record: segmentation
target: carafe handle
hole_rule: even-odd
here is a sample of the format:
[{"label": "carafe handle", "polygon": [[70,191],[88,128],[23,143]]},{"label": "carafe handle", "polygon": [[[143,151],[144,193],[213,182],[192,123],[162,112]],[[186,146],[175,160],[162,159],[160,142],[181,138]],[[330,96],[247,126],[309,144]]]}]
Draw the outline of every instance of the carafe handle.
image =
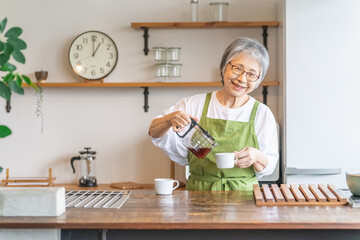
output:
[{"label": "carafe handle", "polygon": [[82,158],[80,156],[76,156],[76,157],[71,158],[71,166],[73,170],[73,173],[75,173],[75,169],[73,163],[75,160],[79,160]]},{"label": "carafe handle", "polygon": [[196,121],[194,119],[190,118],[191,120],[191,124],[189,128],[182,136],[177,132],[176,133],[180,138],[184,138],[195,125],[198,125]]}]

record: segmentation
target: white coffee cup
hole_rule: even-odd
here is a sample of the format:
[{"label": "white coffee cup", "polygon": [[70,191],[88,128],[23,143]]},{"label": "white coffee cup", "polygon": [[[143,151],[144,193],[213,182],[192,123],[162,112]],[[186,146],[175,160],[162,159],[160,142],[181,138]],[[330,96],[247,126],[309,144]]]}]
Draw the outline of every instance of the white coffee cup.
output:
[{"label": "white coffee cup", "polygon": [[[157,178],[159,179],[154,179],[155,190],[157,194],[164,195],[172,194],[173,190],[174,190],[179,187],[179,181],[171,179],[165,178]],[[174,188],[174,183],[176,183],[176,185]]]},{"label": "white coffee cup", "polygon": [[231,152],[227,153],[216,153],[215,156],[216,160],[217,168],[222,169],[226,169],[233,168],[234,166],[235,161],[236,161],[235,157],[235,153]]}]

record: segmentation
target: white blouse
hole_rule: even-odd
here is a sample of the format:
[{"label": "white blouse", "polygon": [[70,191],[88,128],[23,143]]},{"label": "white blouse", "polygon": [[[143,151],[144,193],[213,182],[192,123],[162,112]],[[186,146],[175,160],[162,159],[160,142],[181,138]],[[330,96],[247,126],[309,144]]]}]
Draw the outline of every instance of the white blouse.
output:
[{"label": "white blouse", "polygon": [[[260,172],[256,172],[257,177],[260,177],[272,174],[276,166],[279,157],[278,136],[277,125],[274,117],[270,109],[260,102],[255,119],[255,132],[258,139],[260,151],[268,157],[268,165]],[[216,91],[214,91],[210,100],[207,117],[211,118],[247,122],[249,121],[253,106],[256,100],[251,97],[249,101],[239,108],[231,109],[221,105],[216,96]],[[171,128],[170,128],[165,135],[159,138],[154,138],[149,136],[154,145],[163,150],[171,160],[181,165],[185,165],[188,164],[188,149],[182,144],[181,140]],[[190,115],[199,118],[200,120],[206,97],[206,94],[199,94],[182,99],[173,106],[163,112],[163,114],[156,117],[162,117],[174,111],[182,111]],[[241,149],[236,150],[240,151]]]}]

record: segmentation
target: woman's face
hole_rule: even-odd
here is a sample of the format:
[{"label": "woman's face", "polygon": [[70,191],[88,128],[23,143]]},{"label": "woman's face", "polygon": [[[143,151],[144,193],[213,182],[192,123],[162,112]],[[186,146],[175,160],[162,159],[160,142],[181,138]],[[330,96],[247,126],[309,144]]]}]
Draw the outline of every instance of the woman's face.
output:
[{"label": "woman's face", "polygon": [[[251,55],[245,54],[237,54],[230,62],[225,68],[224,77],[224,88],[225,92],[231,96],[236,97],[241,97],[246,96],[255,89],[258,80],[254,82],[249,81],[249,74],[253,76],[260,76],[260,67],[258,63]],[[241,69],[245,71],[242,75],[235,74],[231,68],[235,68],[236,70],[241,72]]]}]

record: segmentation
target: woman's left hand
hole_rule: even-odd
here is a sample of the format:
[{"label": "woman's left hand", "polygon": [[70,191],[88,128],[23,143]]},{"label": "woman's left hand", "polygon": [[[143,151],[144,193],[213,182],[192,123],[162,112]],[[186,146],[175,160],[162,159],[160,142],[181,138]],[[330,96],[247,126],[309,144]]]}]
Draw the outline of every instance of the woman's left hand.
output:
[{"label": "woman's left hand", "polygon": [[235,156],[237,159],[236,163],[235,161],[235,166],[241,168],[247,168],[251,166],[253,166],[254,170],[258,172],[260,172],[266,167],[268,163],[268,159],[266,155],[265,155],[259,150],[255,148],[251,147],[247,147],[239,151],[235,151]]},{"label": "woman's left hand", "polygon": [[258,161],[262,154],[258,149],[251,147],[247,147],[239,151],[235,151],[235,156],[237,159],[236,163],[235,161],[235,166],[239,167],[240,168],[247,168],[251,166]]}]

